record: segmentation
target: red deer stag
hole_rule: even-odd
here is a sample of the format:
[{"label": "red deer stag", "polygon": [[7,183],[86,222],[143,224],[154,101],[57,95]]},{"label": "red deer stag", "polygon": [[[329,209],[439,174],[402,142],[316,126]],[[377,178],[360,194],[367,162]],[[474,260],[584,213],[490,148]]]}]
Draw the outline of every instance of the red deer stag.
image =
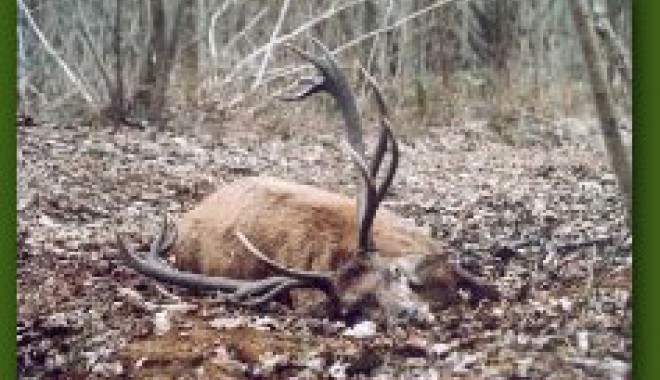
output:
[{"label": "red deer stag", "polygon": [[[346,77],[326,48],[315,40],[324,54],[323,58],[314,57],[294,47],[289,48],[314,65],[320,75],[300,80],[303,90],[283,100],[297,101],[316,93],[326,92],[335,99],[343,114],[346,141],[343,145],[359,172],[357,203],[345,196],[313,187],[266,177],[257,177],[238,180],[212,194],[183,216],[177,231],[166,222],[144,259],[130,249],[123,239],[119,238],[120,252],[128,265],[143,274],[169,284],[206,291],[216,291],[228,301],[246,305],[262,305],[274,300],[288,300],[292,289],[314,289],[322,291],[327,297],[326,310],[335,317],[346,318],[361,315],[378,315],[393,320],[428,322],[433,320],[427,303],[443,304],[456,298],[458,288],[465,288],[476,298],[497,298],[498,294],[494,287],[467,272],[450,259],[451,250],[408,225],[391,211],[377,209],[392,182],[399,160],[399,152],[381,92],[372,78],[364,73],[374,90],[380,113],[380,137],[370,162],[365,158],[360,121],[355,99]],[[173,252],[176,268],[166,263],[162,258],[169,252]],[[389,152],[390,160],[383,160]]]}]

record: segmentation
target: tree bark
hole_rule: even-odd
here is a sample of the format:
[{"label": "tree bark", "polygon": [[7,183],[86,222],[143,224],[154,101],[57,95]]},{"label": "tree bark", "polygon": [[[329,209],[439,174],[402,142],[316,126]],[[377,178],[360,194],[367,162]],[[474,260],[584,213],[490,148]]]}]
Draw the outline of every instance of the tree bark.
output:
[{"label": "tree bark", "polygon": [[147,86],[149,86],[149,94],[148,117],[153,121],[160,124],[165,101],[165,77],[164,79],[166,60],[166,44],[165,21],[165,14],[164,5],[162,0],[150,0],[151,13],[152,17],[152,33],[148,51],[149,54],[147,70]]},{"label": "tree bark", "polygon": [[630,156],[623,143],[614,109],[614,104],[607,81],[604,69],[598,59],[598,55],[593,20],[584,0],[571,0],[570,4],[572,16],[582,47],[596,107],[600,121],[601,130],[612,167],[617,177],[620,188],[624,196],[624,200],[628,211],[628,223],[632,212],[632,180]]},{"label": "tree bark", "polygon": [[[199,5],[197,0],[192,0],[187,5],[187,9],[184,18],[185,21],[183,30],[187,31],[193,41],[185,50],[185,54],[182,55],[182,62],[184,86],[184,94],[185,100],[189,105],[194,106],[197,104],[197,89],[199,81],[199,44],[195,39],[198,29],[198,23],[202,20],[197,18],[198,14],[197,9]],[[184,32],[179,30],[179,33]],[[176,33],[178,31],[172,31]]]},{"label": "tree bark", "polygon": [[165,2],[161,0],[150,0],[149,4],[151,15],[151,33],[148,45],[146,65],[139,88],[135,95],[135,104],[146,110],[148,120],[158,125],[160,129],[164,128],[163,121],[163,113],[166,101],[166,94],[170,78],[170,74],[176,60],[177,49],[184,15],[190,0],[181,0],[175,9],[171,30],[167,34],[166,23]]},{"label": "tree bark", "polygon": [[114,94],[111,94],[111,108],[114,112],[116,119],[123,119],[125,115],[124,97],[123,66],[121,50],[121,30],[122,26],[121,22],[122,6],[122,0],[115,0],[116,9],[115,22],[113,33],[114,53],[116,61],[115,64],[115,79]]},{"label": "tree bark", "polygon": [[601,18],[596,26],[597,31],[605,43],[608,52],[613,62],[614,67],[619,71],[627,93],[630,93],[632,85],[632,66],[631,61],[622,40],[615,33],[609,21],[606,18],[602,17]]}]

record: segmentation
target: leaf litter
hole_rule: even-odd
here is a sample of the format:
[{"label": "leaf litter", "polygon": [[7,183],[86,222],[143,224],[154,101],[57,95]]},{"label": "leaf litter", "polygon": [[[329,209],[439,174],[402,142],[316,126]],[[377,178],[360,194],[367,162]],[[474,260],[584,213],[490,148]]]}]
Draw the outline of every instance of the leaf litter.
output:
[{"label": "leaf litter", "polygon": [[[511,146],[500,143],[480,126],[448,127],[430,125],[427,136],[401,135],[402,165],[385,205],[439,239],[445,239],[462,252],[463,265],[490,278],[506,295],[501,302],[472,305],[466,300],[436,313],[436,324],[425,330],[403,325],[386,331],[365,320],[353,326],[282,309],[263,313],[222,305],[212,295],[198,296],[184,290],[162,286],[129,270],[119,261],[115,244],[116,233],[123,233],[145,247],[165,211],[176,219],[216,188],[244,175],[271,175],[353,195],[353,170],[330,135],[314,130],[285,135],[236,129],[215,137],[199,133],[152,132],[148,130],[42,125],[19,130],[18,175],[18,367],[21,378],[320,378],[379,378],[472,379],[477,378],[630,379],[632,332],[631,284],[632,238],[626,224],[622,201],[605,155],[592,136],[552,146]],[[559,248],[594,240],[602,242],[564,252]]]}]

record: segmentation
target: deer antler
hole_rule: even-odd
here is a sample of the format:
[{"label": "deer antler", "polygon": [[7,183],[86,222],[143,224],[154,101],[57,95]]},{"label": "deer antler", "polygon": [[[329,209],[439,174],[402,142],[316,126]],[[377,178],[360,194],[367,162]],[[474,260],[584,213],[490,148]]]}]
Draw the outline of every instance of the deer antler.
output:
[{"label": "deer antler", "polygon": [[377,104],[380,116],[380,120],[381,128],[379,136],[379,140],[371,164],[371,176],[375,177],[379,174],[380,167],[387,149],[388,141],[391,146],[391,160],[384,179],[378,189],[378,204],[382,200],[391,184],[398,167],[400,153],[397,142],[393,133],[389,119],[389,113],[383,95],[382,90],[373,77],[361,66],[360,68],[363,75],[367,80],[373,91]]},{"label": "deer antler", "polygon": [[376,193],[373,201],[367,202],[368,206],[361,222],[364,239],[370,239],[370,230],[377,210],[392,182],[398,166],[400,152],[392,130],[388,115],[388,111],[381,88],[377,84],[375,79],[362,67],[360,67],[362,73],[372,88],[377,103],[380,116],[380,133],[378,143],[371,162],[370,180],[375,183],[382,163],[389,144],[391,155],[391,159],[384,178],[376,186]]},{"label": "deer antler", "polygon": [[[348,84],[348,80],[327,48],[315,38],[314,42],[324,52],[323,58],[316,58],[297,48],[290,46],[293,51],[313,64],[319,72],[319,76],[304,78],[299,82],[306,87],[296,94],[283,99],[288,100],[301,100],[320,92],[326,92],[335,98],[341,109],[345,122],[346,139],[342,146],[348,153],[356,167],[359,175],[357,202],[358,248],[364,255],[374,250],[371,235],[371,230],[377,209],[392,182],[398,163],[399,151],[390,123],[382,92],[372,77],[364,73],[373,89],[379,109],[381,130],[378,144],[370,161],[365,157],[361,125],[355,97]],[[278,275],[256,280],[246,280],[184,272],[173,267],[163,260],[176,240],[176,229],[170,226],[165,217],[161,231],[151,244],[149,253],[143,259],[131,249],[122,237],[118,235],[118,245],[121,255],[130,267],[148,276],[169,284],[200,290],[220,292],[228,301],[248,305],[260,305],[270,301],[279,295],[297,288],[308,288],[319,289],[328,296],[331,313],[342,312],[336,281],[331,273],[298,270],[285,267],[269,258],[251,243],[240,231],[236,231],[236,237],[254,257],[267,266]],[[388,147],[392,154],[384,178],[379,181],[378,176]]]},{"label": "deer antler", "polygon": [[364,157],[364,145],[362,137],[362,131],[361,122],[356,100],[348,80],[332,54],[324,44],[317,39],[312,37],[312,41],[322,51],[323,55],[321,58],[313,56],[307,52],[293,45],[285,44],[285,46],[304,59],[311,63],[319,72],[318,76],[310,78],[302,78],[300,84],[304,86],[304,90],[293,96],[284,96],[279,99],[289,101],[297,101],[302,100],[316,93],[323,92],[327,92],[336,100],[340,107],[345,122],[344,131],[349,142],[360,155]]},{"label": "deer antler", "polygon": [[165,218],[163,226],[158,236],[153,240],[146,258],[141,258],[126,243],[124,239],[118,236],[118,245],[121,255],[129,266],[139,272],[163,282],[173,285],[205,291],[216,291],[223,295],[228,301],[250,306],[256,306],[264,304],[272,300],[279,295],[297,288],[312,288],[321,290],[328,296],[332,311],[340,310],[336,306],[340,304],[334,281],[331,275],[323,272],[303,271],[287,268],[277,263],[262,253],[240,232],[236,230],[236,236],[251,254],[281,275],[257,280],[241,280],[222,277],[216,277],[181,271],[165,263],[162,258],[171,248],[176,238],[176,230],[170,226]]},{"label": "deer antler", "polygon": [[[285,45],[317,68],[319,75],[312,78],[304,78],[299,81],[304,87],[301,91],[294,95],[281,98],[288,101],[298,101],[320,92],[327,92],[337,101],[345,120],[345,128],[348,144],[342,144],[356,166],[359,176],[357,200],[358,249],[365,253],[374,250],[371,234],[371,230],[377,209],[391,184],[398,166],[399,150],[389,122],[387,108],[381,91],[374,78],[362,69],[364,75],[373,89],[379,109],[381,129],[378,144],[369,165],[364,154],[364,145],[362,139],[362,129],[357,108],[355,97],[348,84],[348,80],[327,48],[317,39],[312,40],[321,49],[324,54],[323,58],[317,58],[294,46]],[[391,150],[391,160],[383,181],[378,182],[377,177],[388,146]]]}]

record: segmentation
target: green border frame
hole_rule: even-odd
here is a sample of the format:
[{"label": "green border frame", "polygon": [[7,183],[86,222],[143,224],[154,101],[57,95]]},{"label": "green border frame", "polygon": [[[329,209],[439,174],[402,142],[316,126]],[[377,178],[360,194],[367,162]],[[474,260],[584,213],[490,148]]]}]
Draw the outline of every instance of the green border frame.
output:
[{"label": "green border frame", "polygon": [[16,204],[16,115],[15,111],[17,98],[16,73],[16,27],[17,5],[16,0],[0,1],[0,36],[2,36],[0,46],[0,140],[2,144],[0,151],[0,177],[1,181],[0,190],[0,245],[3,249],[0,255],[0,290],[2,303],[0,305],[0,343],[0,379],[17,379],[16,344]]},{"label": "green border frame", "polygon": [[[634,11],[634,48],[633,53],[634,75],[634,98],[633,103],[635,127],[634,132],[634,211],[633,215],[634,237],[634,321],[633,332],[634,356],[633,373],[635,379],[654,379],[660,372],[660,361],[656,358],[660,350],[660,330],[657,326],[660,316],[658,305],[660,287],[659,258],[652,248],[660,246],[660,235],[655,224],[659,209],[660,181],[657,175],[660,171],[655,165],[660,165],[658,158],[659,146],[654,146],[658,141],[660,118],[660,106],[654,96],[660,82],[660,54],[656,38],[660,35],[660,1],[634,1],[633,5]],[[0,290],[2,302],[0,306],[0,343],[0,379],[17,379],[16,346],[16,130],[15,124],[16,94],[16,1],[9,0],[0,2],[0,33],[2,40],[0,48],[0,140],[4,143],[0,152],[0,176],[2,183],[0,190],[0,241],[3,251],[0,255]]]},{"label": "green border frame", "polygon": [[633,86],[634,133],[633,138],[634,180],[633,221],[634,236],[633,281],[633,374],[635,379],[655,379],[660,373],[660,361],[657,356],[660,351],[660,329],[658,323],[660,316],[658,305],[660,286],[659,257],[655,250],[660,244],[660,233],[657,229],[657,217],[659,209],[660,182],[659,178],[658,141],[660,118],[660,105],[656,93],[660,79],[660,58],[657,37],[660,33],[659,11],[660,1],[635,1],[633,5],[633,31],[634,35],[633,54],[634,75]]}]

